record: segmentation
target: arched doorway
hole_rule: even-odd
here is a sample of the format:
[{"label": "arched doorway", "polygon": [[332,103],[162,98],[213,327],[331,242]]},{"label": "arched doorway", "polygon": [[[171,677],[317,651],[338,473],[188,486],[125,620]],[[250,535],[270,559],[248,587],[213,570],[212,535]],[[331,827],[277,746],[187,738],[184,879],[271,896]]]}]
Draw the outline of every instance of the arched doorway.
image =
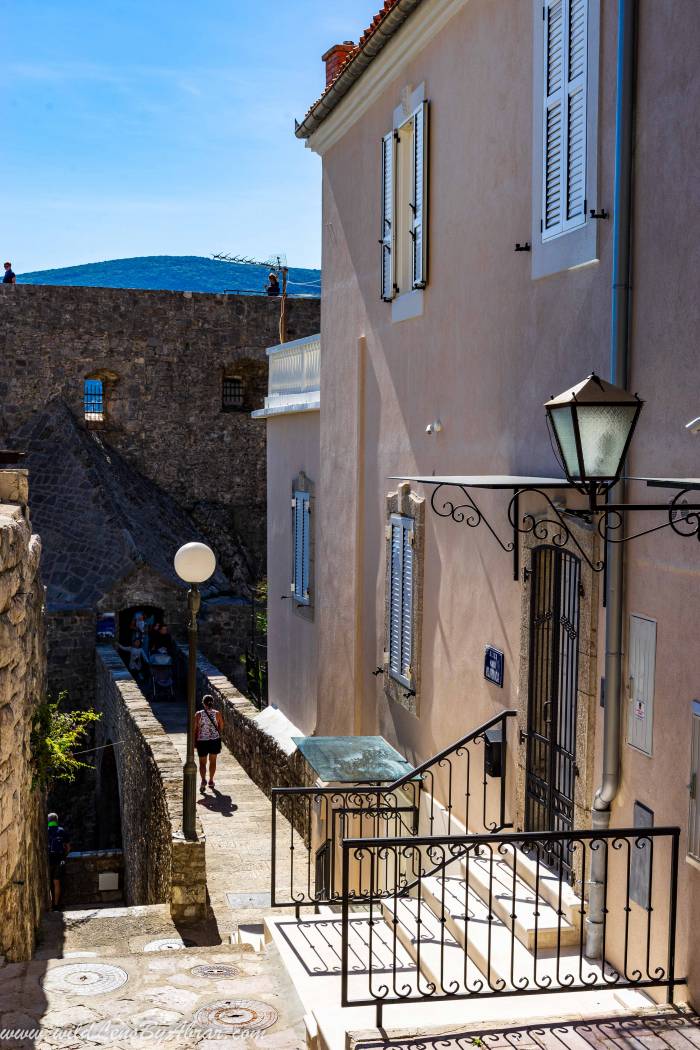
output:
[{"label": "arched doorway", "polygon": [[99,770],[99,788],[97,802],[97,849],[122,849],[122,833],[118,775],[115,754],[115,748],[112,741],[108,741],[106,746],[102,749]]}]

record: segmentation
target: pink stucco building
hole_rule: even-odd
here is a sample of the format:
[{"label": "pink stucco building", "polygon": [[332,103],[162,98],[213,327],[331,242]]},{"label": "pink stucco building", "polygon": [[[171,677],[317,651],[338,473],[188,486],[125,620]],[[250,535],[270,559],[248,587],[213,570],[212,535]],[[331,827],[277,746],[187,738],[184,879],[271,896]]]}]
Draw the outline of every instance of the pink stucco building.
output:
[{"label": "pink stucco building", "polygon": [[[545,483],[564,476],[549,436],[543,404],[594,371],[645,401],[627,458],[628,478],[694,478],[700,438],[684,425],[700,414],[698,367],[700,228],[698,113],[700,109],[700,4],[686,0],[389,0],[359,44],[328,51],[329,83],[297,128],[297,136],[323,158],[323,279],[319,400],[268,414],[269,597],[270,699],[305,736],[382,736],[416,766],[506,709],[506,807],[512,832],[679,827],[677,936],[675,946],[676,1000],[700,1003],[700,649],[700,546],[668,527],[668,511],[637,510],[626,515],[627,534],[667,526],[621,545],[609,544],[607,573],[598,521],[565,513],[585,506],[577,491]],[[624,969],[626,945],[641,945],[647,917],[661,921],[673,875],[672,838],[654,843],[662,878],[607,909],[606,959]],[[667,504],[680,490],[629,480],[614,502]],[[574,860],[568,882],[583,903],[584,925],[594,921],[596,872],[583,870]],[[293,558],[300,505],[305,516],[308,568]],[[437,773],[422,790],[447,807],[448,782]],[[668,914],[651,938],[667,966]],[[460,487],[438,489],[432,477],[472,478]],[[624,874],[619,879],[647,879],[647,868]],[[700,502],[689,483],[686,503]]]}]

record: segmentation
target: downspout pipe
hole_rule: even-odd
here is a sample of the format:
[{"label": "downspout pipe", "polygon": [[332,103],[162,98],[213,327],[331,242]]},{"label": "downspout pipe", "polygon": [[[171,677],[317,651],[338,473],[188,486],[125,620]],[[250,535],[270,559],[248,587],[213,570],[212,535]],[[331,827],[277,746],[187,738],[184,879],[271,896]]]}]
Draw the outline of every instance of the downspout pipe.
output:
[{"label": "downspout pipe", "polygon": [[[631,217],[636,51],[637,0],[618,0],[614,198],[613,203],[613,239],[611,323],[610,379],[613,384],[626,388],[628,383],[631,288]],[[593,801],[592,830],[603,830],[609,827],[611,805],[618,792],[620,779],[621,717],[623,701],[622,663],[624,566],[624,544],[607,542],[605,692],[602,778]],[[586,953],[589,958],[600,958],[602,954],[605,886],[605,849],[591,851]],[[612,503],[625,503],[625,484],[621,480],[611,492]]]}]

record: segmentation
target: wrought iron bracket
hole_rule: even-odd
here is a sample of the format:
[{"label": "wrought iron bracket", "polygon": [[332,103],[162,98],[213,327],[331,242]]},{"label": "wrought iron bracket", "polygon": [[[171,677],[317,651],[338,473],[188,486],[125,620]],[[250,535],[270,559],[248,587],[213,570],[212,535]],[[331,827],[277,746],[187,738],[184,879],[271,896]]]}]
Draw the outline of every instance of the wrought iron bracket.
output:
[{"label": "wrought iron bracket", "polygon": [[[587,508],[559,508],[544,489],[535,487],[524,487],[514,490],[507,507],[507,518],[512,530],[512,541],[504,542],[476,502],[469,488],[456,482],[440,482],[434,487],[430,500],[431,508],[438,516],[452,519],[455,523],[474,528],[484,524],[502,550],[513,555],[513,579],[519,581],[519,536],[530,535],[539,540],[547,540],[557,547],[572,545],[583,560],[593,572],[600,573],[606,570],[608,543],[623,543],[670,527],[678,536],[700,538],[700,504],[684,502],[691,489],[684,489],[678,492],[668,504],[619,504],[599,503],[593,496]],[[604,543],[603,556],[600,560],[593,560],[582,546],[570,526],[572,518],[593,526]],[[664,514],[667,519],[660,524],[629,534],[624,533],[627,514],[648,511]],[[520,517],[520,497],[527,494],[536,494],[547,505],[544,517],[528,511]],[[445,493],[446,488],[458,490],[461,496],[452,498]],[[526,568],[523,579],[528,580]]]}]

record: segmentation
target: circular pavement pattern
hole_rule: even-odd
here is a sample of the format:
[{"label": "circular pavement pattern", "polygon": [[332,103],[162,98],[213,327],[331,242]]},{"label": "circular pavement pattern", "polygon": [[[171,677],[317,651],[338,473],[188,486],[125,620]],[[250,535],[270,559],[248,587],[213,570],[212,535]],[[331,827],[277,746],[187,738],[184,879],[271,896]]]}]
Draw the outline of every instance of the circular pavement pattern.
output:
[{"label": "circular pavement pattern", "polygon": [[143,952],[152,952],[180,950],[193,945],[193,942],[176,938],[164,938],[151,941],[144,945]]},{"label": "circular pavement pattern", "polygon": [[211,979],[220,979],[241,976],[241,972],[239,968],[225,965],[198,965],[192,968],[190,972],[196,976]]},{"label": "circular pavement pattern", "polygon": [[98,963],[76,963],[55,968],[49,971],[43,983],[47,990],[82,996],[102,995],[115,991],[128,981],[128,972],[117,966]]},{"label": "circular pavement pattern", "polygon": [[266,1029],[273,1025],[278,1019],[278,1012],[270,1005],[261,1001],[242,999],[223,1000],[212,1003],[196,1012],[194,1020],[202,1029],[211,1029],[224,1033],[233,1035],[243,1032],[254,1032]]}]

